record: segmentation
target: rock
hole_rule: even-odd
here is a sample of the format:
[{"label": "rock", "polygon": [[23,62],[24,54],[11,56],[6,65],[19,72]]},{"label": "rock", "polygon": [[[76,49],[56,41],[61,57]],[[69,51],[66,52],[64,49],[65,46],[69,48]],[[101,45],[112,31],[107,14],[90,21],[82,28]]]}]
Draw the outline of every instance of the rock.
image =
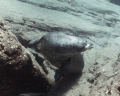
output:
[{"label": "rock", "polygon": [[120,5],[120,1],[118,0],[110,0],[108,1],[117,5]]},{"label": "rock", "polygon": [[20,94],[21,93],[37,92],[41,92],[44,93],[48,92],[51,85],[48,80],[45,73],[40,66],[36,61],[34,56],[22,46],[16,37],[10,30],[6,29],[5,24],[4,24],[2,19],[0,17],[0,92],[1,96],[16,96]]}]

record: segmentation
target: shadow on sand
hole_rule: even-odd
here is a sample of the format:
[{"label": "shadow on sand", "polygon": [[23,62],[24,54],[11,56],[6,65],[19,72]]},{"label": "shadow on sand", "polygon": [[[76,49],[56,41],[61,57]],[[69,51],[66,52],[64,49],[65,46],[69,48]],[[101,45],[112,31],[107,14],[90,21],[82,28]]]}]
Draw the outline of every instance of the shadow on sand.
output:
[{"label": "shadow on sand", "polygon": [[64,96],[65,93],[71,89],[72,89],[72,87],[78,84],[79,83],[77,83],[81,76],[81,73],[73,73],[75,74],[68,73],[65,77],[54,85],[51,89],[47,96]]},{"label": "shadow on sand", "polygon": [[[74,63],[71,65],[75,65],[70,67],[72,68],[69,70],[71,72],[69,72],[59,81],[54,85],[53,85],[51,89],[47,95],[48,96],[64,96],[65,93],[69,91],[69,90],[73,88],[74,85],[75,87],[78,83],[78,81],[79,81],[82,74],[82,70],[84,66],[84,62],[83,57],[80,53],[75,56],[71,58],[73,58],[73,61],[70,62]],[[75,67],[73,68],[71,67]],[[73,72],[74,71],[76,72]]]}]

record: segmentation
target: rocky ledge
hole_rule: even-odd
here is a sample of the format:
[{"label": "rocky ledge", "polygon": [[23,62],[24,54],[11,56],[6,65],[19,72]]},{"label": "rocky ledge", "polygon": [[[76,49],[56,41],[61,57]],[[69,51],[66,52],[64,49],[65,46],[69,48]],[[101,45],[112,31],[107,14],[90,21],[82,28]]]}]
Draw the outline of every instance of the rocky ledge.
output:
[{"label": "rocky ledge", "polygon": [[34,56],[26,49],[21,44],[18,40],[16,36],[12,33],[2,19],[0,17],[0,92],[1,96],[17,96],[21,93],[39,92],[43,93],[47,93],[49,90],[51,85],[48,80],[45,73],[40,66],[36,61]]}]

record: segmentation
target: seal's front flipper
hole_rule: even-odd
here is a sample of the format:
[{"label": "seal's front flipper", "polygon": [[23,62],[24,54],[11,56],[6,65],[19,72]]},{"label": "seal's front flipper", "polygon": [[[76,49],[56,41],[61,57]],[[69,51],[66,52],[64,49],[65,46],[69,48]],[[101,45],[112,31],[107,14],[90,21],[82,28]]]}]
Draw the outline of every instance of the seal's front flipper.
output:
[{"label": "seal's front flipper", "polygon": [[70,64],[71,58],[68,59],[64,62],[62,63],[60,68],[56,71],[54,78],[55,78],[55,82],[57,82],[60,78],[64,76],[68,69]]},{"label": "seal's front flipper", "polygon": [[29,44],[33,45],[34,44],[38,44],[41,38],[37,38],[37,39],[30,41]]}]

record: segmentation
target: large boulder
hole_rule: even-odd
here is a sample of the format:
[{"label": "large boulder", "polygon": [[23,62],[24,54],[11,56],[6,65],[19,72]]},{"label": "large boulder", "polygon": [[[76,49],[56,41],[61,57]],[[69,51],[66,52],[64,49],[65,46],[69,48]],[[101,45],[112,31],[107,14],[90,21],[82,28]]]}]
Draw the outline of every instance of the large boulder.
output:
[{"label": "large boulder", "polygon": [[22,46],[16,37],[9,29],[10,28],[6,26],[1,18],[0,19],[0,95],[3,96],[17,96],[22,93],[36,92],[43,93],[47,93],[51,85],[48,81],[45,73],[42,69],[41,67],[36,61],[34,56]]}]

